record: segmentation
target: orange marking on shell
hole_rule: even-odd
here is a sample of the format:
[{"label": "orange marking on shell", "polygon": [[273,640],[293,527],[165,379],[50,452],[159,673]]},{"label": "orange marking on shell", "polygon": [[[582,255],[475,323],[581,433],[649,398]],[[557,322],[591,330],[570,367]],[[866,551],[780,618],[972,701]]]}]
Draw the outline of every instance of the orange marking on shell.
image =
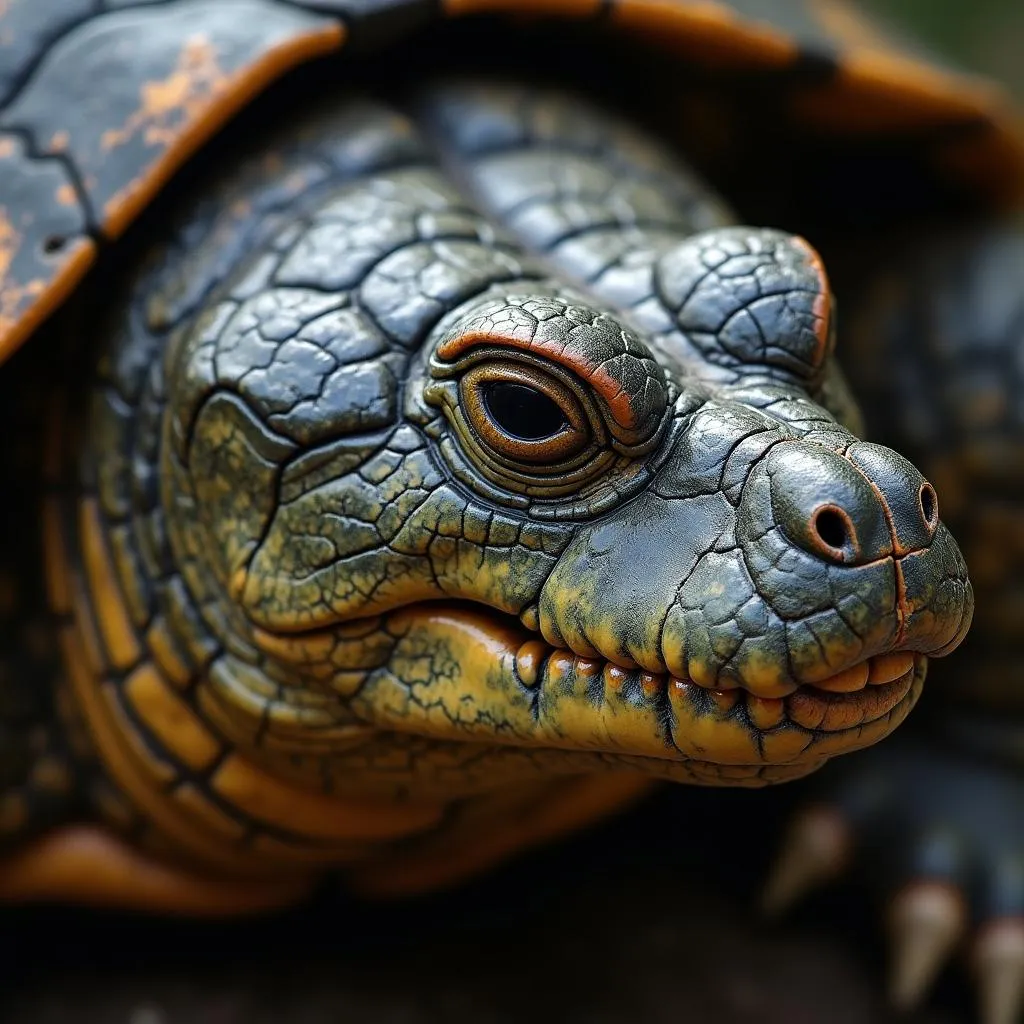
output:
[{"label": "orange marking on shell", "polygon": [[223,71],[214,44],[199,34],[187,41],[167,78],[142,85],[137,109],[120,128],[110,129],[101,135],[101,148],[108,152],[139,136],[146,145],[161,148],[162,152],[104,205],[104,229],[110,237],[117,237],[180,165],[234,113],[283,72],[305,61],[338,48],[344,40],[344,29],[336,22],[288,39],[233,73]]},{"label": "orange marking on shell", "polygon": [[100,139],[101,148],[107,151],[122,145],[140,133],[147,145],[169,146],[174,140],[183,122],[197,115],[203,105],[223,92],[227,86],[227,77],[219,66],[215,49],[208,39],[197,34],[185,42],[173,70],[165,79],[144,83],[141,88],[139,106],[121,128],[105,130]]},{"label": "orange marking on shell", "polygon": [[67,183],[60,186],[56,192],[56,199],[59,204],[69,206],[74,206],[78,204],[78,198],[73,186]]},{"label": "orange marking on shell", "polygon": [[45,286],[44,282],[38,279],[22,284],[10,279],[9,273],[15,258],[23,243],[23,236],[16,228],[8,215],[6,208],[0,206],[0,335],[12,326],[22,311],[22,307],[40,294]]},{"label": "orange marking on shell", "polygon": [[51,137],[49,144],[49,148],[51,152],[59,153],[67,150],[70,142],[70,136],[68,131],[63,129],[54,133]]},{"label": "orange marking on shell", "polygon": [[9,280],[8,272],[23,239],[6,216],[6,211],[0,206],[0,363],[10,356],[35,330],[53,309],[59,306],[95,259],[95,245],[89,238],[80,238],[62,251],[60,266],[49,280],[38,279],[22,284]]},{"label": "orange marking on shell", "polygon": [[566,347],[551,341],[535,338],[519,338],[512,335],[478,331],[467,331],[444,339],[437,347],[437,355],[444,360],[453,361],[476,344],[505,346],[522,351],[537,352],[572,371],[593,386],[606,403],[615,420],[625,429],[633,429],[637,426],[629,396],[622,388],[620,383],[603,368],[587,363],[574,353],[566,351]]},{"label": "orange marking on shell", "polygon": [[7,136],[0,139],[0,159],[5,159],[14,155],[16,149],[13,137]]}]

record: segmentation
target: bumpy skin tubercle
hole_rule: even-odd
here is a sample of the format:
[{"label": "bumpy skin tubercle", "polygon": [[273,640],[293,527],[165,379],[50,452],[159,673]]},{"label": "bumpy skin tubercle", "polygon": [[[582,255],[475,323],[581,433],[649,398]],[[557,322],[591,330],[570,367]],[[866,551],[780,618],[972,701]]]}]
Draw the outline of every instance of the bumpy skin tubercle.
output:
[{"label": "bumpy skin tubercle", "polygon": [[623,803],[653,779],[756,785],[793,778],[888,735],[916,702],[928,657],[956,647],[970,623],[972,597],[962,558],[939,517],[931,485],[900,455],[860,441],[820,402],[835,391],[831,297],[821,262],[805,241],[776,231],[730,226],[727,210],[663,152],[576,100],[507,89],[444,87],[422,94],[417,105],[441,160],[406,116],[366,100],[345,102],[273,141],[179,224],[176,246],[141,273],[101,333],[96,383],[64,436],[60,488],[47,505],[49,578],[70,680],[67,716],[88,740],[78,756],[95,767],[83,794],[99,816],[134,845],[204,875],[279,879],[346,864],[377,890],[439,883]]}]

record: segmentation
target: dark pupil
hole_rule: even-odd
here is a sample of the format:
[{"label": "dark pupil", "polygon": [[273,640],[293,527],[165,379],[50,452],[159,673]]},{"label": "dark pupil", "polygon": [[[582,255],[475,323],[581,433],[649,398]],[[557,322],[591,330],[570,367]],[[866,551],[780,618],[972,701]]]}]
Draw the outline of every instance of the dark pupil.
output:
[{"label": "dark pupil", "polygon": [[558,433],[566,424],[566,419],[559,405],[542,393],[528,386],[506,382],[492,382],[485,385],[483,391],[484,402],[490,416],[506,434],[521,440],[533,441],[550,437]]}]

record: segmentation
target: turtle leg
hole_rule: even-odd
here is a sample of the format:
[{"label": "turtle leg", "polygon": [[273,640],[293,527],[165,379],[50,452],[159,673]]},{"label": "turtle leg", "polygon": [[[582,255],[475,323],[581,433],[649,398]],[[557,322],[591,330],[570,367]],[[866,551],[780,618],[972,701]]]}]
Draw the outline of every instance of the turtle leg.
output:
[{"label": "turtle leg", "polygon": [[976,591],[975,622],[962,649],[947,661],[932,663],[920,708],[903,735],[828,770],[817,780],[816,801],[793,825],[764,897],[769,910],[781,910],[813,884],[853,867],[887,900],[892,947],[892,996],[904,1006],[921,999],[947,958],[962,952],[977,978],[984,1024],[1012,1024],[1024,1002],[1024,401],[1024,229],[1009,224],[962,229],[899,256],[900,271],[870,284],[853,304],[858,320],[845,325],[850,377],[864,405],[869,434],[882,442],[899,445],[931,479],[942,498],[942,515],[962,547]]},{"label": "turtle leg", "polygon": [[0,862],[0,902],[52,901],[189,916],[225,916],[270,910],[296,903],[308,894],[317,879],[309,876],[251,880],[204,875],[154,859],[98,825],[68,825],[40,837]]}]

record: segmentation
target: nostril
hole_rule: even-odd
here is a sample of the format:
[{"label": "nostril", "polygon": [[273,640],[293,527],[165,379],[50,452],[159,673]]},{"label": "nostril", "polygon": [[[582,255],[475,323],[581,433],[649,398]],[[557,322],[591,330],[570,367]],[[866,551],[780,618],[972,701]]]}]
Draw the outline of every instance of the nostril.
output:
[{"label": "nostril", "polygon": [[930,483],[926,482],[920,487],[919,498],[920,508],[925,523],[930,530],[934,530],[938,524],[938,500],[934,489]]},{"label": "nostril", "polygon": [[841,561],[852,560],[856,555],[856,533],[849,515],[842,509],[829,505],[821,508],[815,513],[812,524],[813,532],[823,547],[822,553]]}]

